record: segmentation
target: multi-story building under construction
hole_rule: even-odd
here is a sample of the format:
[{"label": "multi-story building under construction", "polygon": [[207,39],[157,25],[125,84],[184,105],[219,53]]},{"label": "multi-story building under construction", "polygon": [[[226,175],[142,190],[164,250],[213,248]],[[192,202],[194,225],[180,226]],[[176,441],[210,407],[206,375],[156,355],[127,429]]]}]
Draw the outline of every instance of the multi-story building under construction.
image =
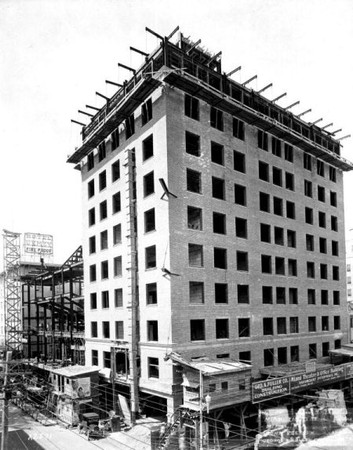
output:
[{"label": "multi-story building under construction", "polygon": [[53,363],[62,362],[85,365],[84,328],[83,266],[81,245],[62,265],[53,265],[39,266],[32,263],[27,265],[31,270],[24,271],[21,276],[23,335],[23,349],[25,357],[30,359],[35,358],[39,361],[47,363],[49,361]]},{"label": "multi-story building under construction", "polygon": [[[310,360],[328,364],[330,352],[347,342],[343,192],[343,172],[351,170],[353,165],[340,155],[341,145],[334,135],[271,101],[261,94],[233,80],[223,72],[219,55],[211,54],[180,34],[177,40],[160,37],[160,46],[145,58],[145,62],[90,120],[82,129],[82,143],[67,160],[80,166],[82,179],[86,354],[87,364],[114,370],[116,384],[131,388],[132,409],[137,410],[138,397],[156,402],[171,412],[183,402],[181,373],[176,364],[186,360],[192,365],[205,358],[222,364],[231,361],[251,362],[253,378],[265,373],[275,375]],[[236,389],[245,390],[240,384],[226,395],[229,401]],[[212,386],[212,390],[227,390],[227,384]],[[174,362],[165,355],[177,355]]]},{"label": "multi-story building under construction", "polygon": [[[41,262],[29,261],[24,257],[20,259],[20,246],[18,246],[18,261],[16,261],[16,272],[15,276],[6,270],[0,274],[0,290],[3,295],[0,302],[0,341],[3,348],[17,350],[23,358],[43,363],[64,363],[85,364],[84,338],[83,273],[82,249],[81,245],[62,265],[51,263],[46,263],[42,257]],[[4,289],[11,275],[11,282],[16,283],[16,288]],[[14,320],[15,312],[18,323],[13,324]],[[9,338],[9,328],[12,332]]]}]

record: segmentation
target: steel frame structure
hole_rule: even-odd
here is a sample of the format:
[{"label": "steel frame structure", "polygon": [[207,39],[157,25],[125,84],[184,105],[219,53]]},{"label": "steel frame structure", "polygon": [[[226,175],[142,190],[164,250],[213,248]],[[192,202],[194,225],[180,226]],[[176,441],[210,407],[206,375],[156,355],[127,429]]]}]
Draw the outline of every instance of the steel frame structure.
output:
[{"label": "steel frame structure", "polygon": [[61,267],[48,267],[40,274],[28,274],[22,277],[23,316],[24,334],[27,339],[27,343],[23,348],[29,359],[34,355],[39,359],[57,361],[72,359],[73,363],[84,364],[84,311],[83,288],[83,269],[82,248],[80,245],[75,252],[67,259]]}]

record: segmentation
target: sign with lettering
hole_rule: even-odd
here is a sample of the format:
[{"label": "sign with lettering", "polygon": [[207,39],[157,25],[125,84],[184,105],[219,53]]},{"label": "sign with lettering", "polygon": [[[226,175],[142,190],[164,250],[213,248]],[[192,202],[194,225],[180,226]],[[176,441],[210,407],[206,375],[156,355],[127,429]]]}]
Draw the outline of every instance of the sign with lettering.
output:
[{"label": "sign with lettering", "polygon": [[290,377],[286,376],[287,377],[276,378],[263,381],[256,382],[252,384],[252,399],[253,403],[255,403],[270,399],[287,395],[290,393]]},{"label": "sign with lettering", "polygon": [[346,373],[345,374],[345,378],[348,379],[353,378],[353,363],[350,363],[345,365],[345,369]]},{"label": "sign with lettering", "polygon": [[304,389],[316,383],[316,381],[317,377],[316,372],[312,372],[308,373],[302,373],[297,375],[293,375],[290,377],[291,389],[291,390]]},{"label": "sign with lettering", "polygon": [[51,235],[36,233],[24,233],[24,253],[34,255],[53,255],[53,236]]},{"label": "sign with lettering", "polygon": [[334,367],[326,369],[322,369],[317,371],[317,384],[332,381],[336,381],[340,379],[344,379],[345,375],[345,372],[344,367],[338,366],[340,367]]},{"label": "sign with lettering", "polygon": [[316,360],[309,360],[305,362],[305,369],[306,373],[313,372],[317,371],[316,370]]},{"label": "sign with lettering", "polygon": [[299,391],[313,386],[336,381],[353,378],[353,363],[341,364],[343,365],[324,368],[311,372],[303,372],[283,377],[256,382],[252,383],[252,402],[256,403],[282,396],[288,395],[292,392]]}]

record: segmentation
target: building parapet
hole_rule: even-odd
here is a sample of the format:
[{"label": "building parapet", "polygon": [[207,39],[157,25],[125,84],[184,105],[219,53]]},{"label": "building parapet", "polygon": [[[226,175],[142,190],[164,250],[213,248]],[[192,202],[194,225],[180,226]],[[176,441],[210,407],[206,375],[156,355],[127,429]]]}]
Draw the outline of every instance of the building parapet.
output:
[{"label": "building parapet", "polygon": [[317,126],[313,123],[307,123],[297,116],[264,97],[259,93],[231,79],[226,74],[221,72],[221,64],[210,64],[213,60],[209,54],[193,46],[193,43],[181,35],[178,45],[173,44],[165,37],[161,42],[160,47],[150,54],[140,69],[135,72],[133,77],[118,91],[92,119],[90,123],[82,128],[82,145],[69,157],[68,162],[77,164],[121,123],[133,113],[134,109],[144,101],[159,84],[166,82],[177,87],[190,94],[204,100],[213,106],[248,122],[312,154],[345,171],[353,170],[353,164],[344,158],[340,156],[340,144],[338,140],[334,139],[333,134]]}]

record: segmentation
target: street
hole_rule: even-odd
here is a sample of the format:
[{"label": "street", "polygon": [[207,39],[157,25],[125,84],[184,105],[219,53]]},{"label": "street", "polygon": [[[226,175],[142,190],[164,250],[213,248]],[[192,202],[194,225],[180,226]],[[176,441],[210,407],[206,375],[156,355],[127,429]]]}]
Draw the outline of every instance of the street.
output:
[{"label": "street", "polygon": [[20,409],[13,405],[9,405],[9,417],[8,450],[60,450],[73,449],[78,450],[101,449],[108,450],[120,448],[130,448],[130,447],[122,445],[115,440],[109,437],[101,440],[88,441],[86,436],[78,434],[77,429],[67,429],[61,425],[44,426],[37,422],[31,417],[23,413]]},{"label": "street", "polygon": [[158,421],[142,421],[132,429],[128,431],[111,433],[103,439],[92,440],[88,441],[87,437],[82,434],[78,434],[77,428],[67,428],[60,424],[45,426],[36,421],[16,406],[9,404],[9,422],[8,445],[7,450],[66,450],[70,449],[81,450],[99,449],[106,450],[126,449],[129,450],[150,450],[150,429],[153,428]]},{"label": "street", "polygon": [[343,428],[334,433],[333,433],[328,436],[313,440],[306,443],[301,444],[296,450],[351,450],[353,447],[353,425],[348,425]]}]

